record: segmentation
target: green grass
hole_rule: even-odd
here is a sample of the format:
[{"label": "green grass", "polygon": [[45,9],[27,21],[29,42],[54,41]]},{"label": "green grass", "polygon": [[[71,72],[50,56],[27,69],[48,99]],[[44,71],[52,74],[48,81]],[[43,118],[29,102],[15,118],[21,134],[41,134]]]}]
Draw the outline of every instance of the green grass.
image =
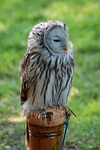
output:
[{"label": "green grass", "polygon": [[20,150],[25,150],[24,136],[25,130],[25,120],[21,117],[22,113],[20,103],[20,90],[19,69],[19,65],[22,58],[27,49],[27,41],[29,33],[34,25],[41,22],[49,20],[59,20],[66,23],[69,28],[69,35],[70,39],[74,45],[75,64],[75,75],[72,89],[68,104],[77,116],[76,118],[72,116],[70,118],[68,131],[66,136],[65,149],[72,150],[90,150],[88,149],[99,150],[100,148],[100,35],[99,37],[100,31],[100,14],[99,7],[100,3],[99,0],[60,0],[56,1],[52,0],[50,2],[47,0],[40,0],[36,1],[28,0],[29,1],[21,0],[1,0],[0,3],[0,67],[0,150],[10,149],[13,150],[19,149]]}]

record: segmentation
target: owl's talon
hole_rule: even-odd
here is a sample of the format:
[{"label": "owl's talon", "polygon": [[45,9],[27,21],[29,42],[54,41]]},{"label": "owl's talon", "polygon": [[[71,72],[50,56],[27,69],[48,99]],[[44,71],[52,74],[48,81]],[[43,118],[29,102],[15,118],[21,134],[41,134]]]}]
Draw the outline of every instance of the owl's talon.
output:
[{"label": "owl's talon", "polygon": [[57,109],[57,105],[54,104],[53,106]]},{"label": "owl's talon", "polygon": [[58,103],[57,107],[60,109],[60,105]]},{"label": "owl's talon", "polygon": [[39,109],[39,112],[37,116],[37,119],[39,119],[41,115],[41,109]]},{"label": "owl's talon", "polygon": [[44,107],[45,117],[45,121],[46,119],[46,109]]}]

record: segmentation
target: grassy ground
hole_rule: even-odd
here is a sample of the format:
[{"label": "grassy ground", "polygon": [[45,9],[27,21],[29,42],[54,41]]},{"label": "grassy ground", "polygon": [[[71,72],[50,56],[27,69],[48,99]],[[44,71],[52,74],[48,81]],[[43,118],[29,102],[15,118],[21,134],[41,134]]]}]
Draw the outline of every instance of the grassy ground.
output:
[{"label": "grassy ground", "polygon": [[36,1],[28,0],[29,1],[21,0],[0,0],[0,64],[0,150],[14,150],[18,149],[21,150],[25,150],[24,141],[25,123],[25,119],[23,119],[20,104],[20,92],[19,69],[18,71],[20,61],[27,48],[27,41],[28,35],[34,25],[40,22],[50,20],[59,20],[66,23],[69,27],[69,36],[74,45],[74,53],[76,62],[75,71],[75,76],[73,86],[69,100],[68,104],[77,116],[76,118],[72,117],[71,116],[65,144],[65,149],[72,150],[100,150],[100,40],[99,33],[100,21],[99,0],[60,0],[56,1],[52,0],[50,2],[47,0],[40,0]]}]

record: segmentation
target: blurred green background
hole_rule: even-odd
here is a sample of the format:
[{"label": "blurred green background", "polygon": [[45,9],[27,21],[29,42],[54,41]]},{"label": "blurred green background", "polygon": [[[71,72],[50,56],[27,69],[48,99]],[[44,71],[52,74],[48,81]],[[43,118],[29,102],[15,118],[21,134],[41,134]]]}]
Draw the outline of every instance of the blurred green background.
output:
[{"label": "blurred green background", "polygon": [[67,24],[69,28],[69,36],[70,40],[74,44],[75,68],[75,75],[72,89],[68,103],[68,105],[74,112],[77,116],[76,118],[72,115],[69,122],[69,126],[68,131],[66,136],[65,149],[63,150],[100,150],[100,35],[100,0],[56,0],[58,1],[50,0],[51,1],[45,0],[0,0],[0,150],[10,149],[13,150],[25,150],[24,133],[25,135],[25,118],[22,117],[22,112],[20,104],[20,88],[21,86],[19,78],[19,65],[22,58],[27,49],[27,41],[29,33],[35,24],[49,20],[59,20]]}]

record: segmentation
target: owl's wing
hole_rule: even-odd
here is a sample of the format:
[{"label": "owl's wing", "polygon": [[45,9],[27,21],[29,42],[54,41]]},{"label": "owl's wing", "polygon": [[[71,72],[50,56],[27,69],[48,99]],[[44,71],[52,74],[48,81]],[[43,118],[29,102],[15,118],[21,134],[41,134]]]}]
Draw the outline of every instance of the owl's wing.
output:
[{"label": "owl's wing", "polygon": [[21,61],[20,64],[19,68],[20,72],[20,80],[22,81],[23,74],[27,67],[28,59],[29,61],[29,56],[28,52],[26,52]]},{"label": "owl's wing", "polygon": [[29,55],[27,52],[23,57],[20,64],[19,71],[20,69],[20,73],[21,87],[21,105],[27,100],[27,96],[28,88],[27,89],[28,85],[27,87],[28,82],[27,75],[27,68],[29,60]]},{"label": "owl's wing", "polygon": [[22,83],[21,90],[21,95],[20,93],[21,99],[21,105],[25,103],[24,102],[27,100],[27,82],[23,81]]},{"label": "owl's wing", "polygon": [[[20,69],[20,73],[21,87],[21,94],[20,92],[21,98],[21,105],[23,105],[27,99],[28,87],[28,82],[27,73],[27,69],[29,62],[29,56],[30,56],[27,51],[26,53],[23,57],[20,64],[19,71]],[[29,138],[28,125],[26,121],[26,143],[27,149],[29,146]]]}]

